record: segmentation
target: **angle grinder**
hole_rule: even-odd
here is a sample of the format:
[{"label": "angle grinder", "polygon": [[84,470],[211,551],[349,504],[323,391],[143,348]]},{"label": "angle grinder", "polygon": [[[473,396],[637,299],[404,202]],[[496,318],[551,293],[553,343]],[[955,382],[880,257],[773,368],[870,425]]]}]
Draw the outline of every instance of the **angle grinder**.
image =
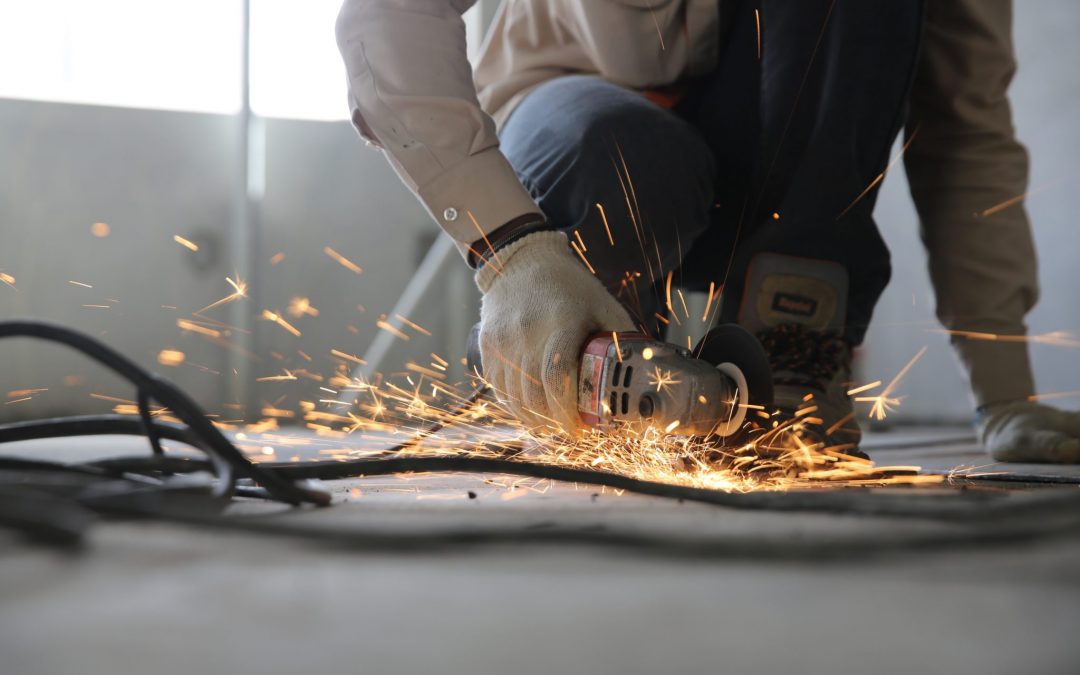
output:
[{"label": "angle grinder", "polygon": [[[578,408],[582,423],[588,427],[608,429],[626,426],[637,429],[654,428],[670,433],[699,436],[730,436],[742,427],[749,409],[770,407],[773,397],[772,375],[766,352],[754,336],[737,324],[724,324],[709,331],[692,351],[636,332],[595,333],[586,340],[579,355]],[[480,324],[476,324],[469,335],[467,363],[469,370],[482,375],[479,342]]]}]

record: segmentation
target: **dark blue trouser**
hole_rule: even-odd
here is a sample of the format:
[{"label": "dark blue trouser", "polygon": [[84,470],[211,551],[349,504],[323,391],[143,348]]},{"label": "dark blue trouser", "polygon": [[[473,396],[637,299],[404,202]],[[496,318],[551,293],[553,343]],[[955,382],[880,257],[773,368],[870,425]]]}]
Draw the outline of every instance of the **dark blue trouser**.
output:
[{"label": "dark blue trouser", "polygon": [[[904,120],[905,102],[914,71],[922,25],[922,3],[917,0],[747,0],[736,9],[714,73],[688,84],[688,92],[674,109],[666,109],[631,91],[590,76],[567,76],[545,83],[529,94],[507,121],[501,133],[501,148],[550,221],[583,239],[596,274],[642,324],[653,327],[665,276],[673,270],[675,283],[692,289],[725,284],[721,320],[735,321],[748,263],[760,251],[839,262],[847,268],[850,286],[845,336],[855,344],[861,343],[874,306],[890,277],[889,254],[872,218],[875,191],[863,192],[885,168],[891,144]],[[762,47],[759,61],[754,8],[760,8]]]}]

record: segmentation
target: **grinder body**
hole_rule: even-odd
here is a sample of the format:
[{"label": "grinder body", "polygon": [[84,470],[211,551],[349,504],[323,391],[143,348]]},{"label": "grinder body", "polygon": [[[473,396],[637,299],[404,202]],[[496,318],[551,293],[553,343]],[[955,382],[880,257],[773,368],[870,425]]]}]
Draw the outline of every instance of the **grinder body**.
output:
[{"label": "grinder body", "polygon": [[597,333],[588,339],[581,352],[578,385],[578,405],[581,418],[586,425],[601,428],[625,425],[642,430],[649,427],[686,435],[730,435],[742,425],[746,415],[749,398],[745,377],[735,364],[727,363],[714,365],[693,357],[689,351],[672,344],[653,339],[643,333]]}]

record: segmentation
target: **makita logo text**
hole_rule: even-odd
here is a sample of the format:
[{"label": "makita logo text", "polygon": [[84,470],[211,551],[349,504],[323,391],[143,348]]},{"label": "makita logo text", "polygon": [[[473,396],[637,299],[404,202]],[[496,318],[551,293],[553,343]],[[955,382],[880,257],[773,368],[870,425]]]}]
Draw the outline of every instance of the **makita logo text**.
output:
[{"label": "makita logo text", "polygon": [[816,300],[804,296],[782,293],[776,293],[773,298],[772,309],[779,312],[806,317],[812,316],[816,312],[818,304]]}]

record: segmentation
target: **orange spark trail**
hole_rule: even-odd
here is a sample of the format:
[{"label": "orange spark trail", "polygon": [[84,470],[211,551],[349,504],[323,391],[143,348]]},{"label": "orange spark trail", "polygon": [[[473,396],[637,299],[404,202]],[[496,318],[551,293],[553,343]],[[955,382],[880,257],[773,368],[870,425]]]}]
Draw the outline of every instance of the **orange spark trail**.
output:
[{"label": "orange spark trail", "polygon": [[174,241],[179,244],[193,252],[197,252],[199,250],[199,246],[195,243],[179,235],[174,235],[173,238]]},{"label": "orange spark trail", "polygon": [[325,254],[347,269],[358,275],[363,271],[361,267],[345,257],[329,246],[325,246],[323,250]]},{"label": "orange spark trail", "polygon": [[300,337],[302,335],[300,331],[287,321],[278,313],[267,310],[262,311],[261,318],[268,321],[274,322],[282,328],[296,337]]},{"label": "orange spark trail", "polygon": [[755,8],[754,13],[755,22],[757,38],[757,42],[756,57],[759,62],[761,60],[762,52],[762,39],[760,15],[759,9]]},{"label": "orange spark trail", "polygon": [[883,180],[896,163],[906,152],[918,134],[919,128],[917,125],[909,137],[905,142],[900,150],[890,161],[885,169],[875,177],[872,182],[836,217],[837,221],[841,219],[871,191],[876,186]]},{"label": "orange spark trail", "polygon": [[1065,176],[1055,180],[999,203],[984,210],[975,213],[975,217],[987,217],[997,213],[1022,202],[1028,198],[1051,188],[1055,187],[1065,181],[1070,176]]},{"label": "orange spark trail", "polygon": [[599,211],[610,245],[614,246],[613,236],[609,226],[603,206],[598,201],[595,205]]}]

